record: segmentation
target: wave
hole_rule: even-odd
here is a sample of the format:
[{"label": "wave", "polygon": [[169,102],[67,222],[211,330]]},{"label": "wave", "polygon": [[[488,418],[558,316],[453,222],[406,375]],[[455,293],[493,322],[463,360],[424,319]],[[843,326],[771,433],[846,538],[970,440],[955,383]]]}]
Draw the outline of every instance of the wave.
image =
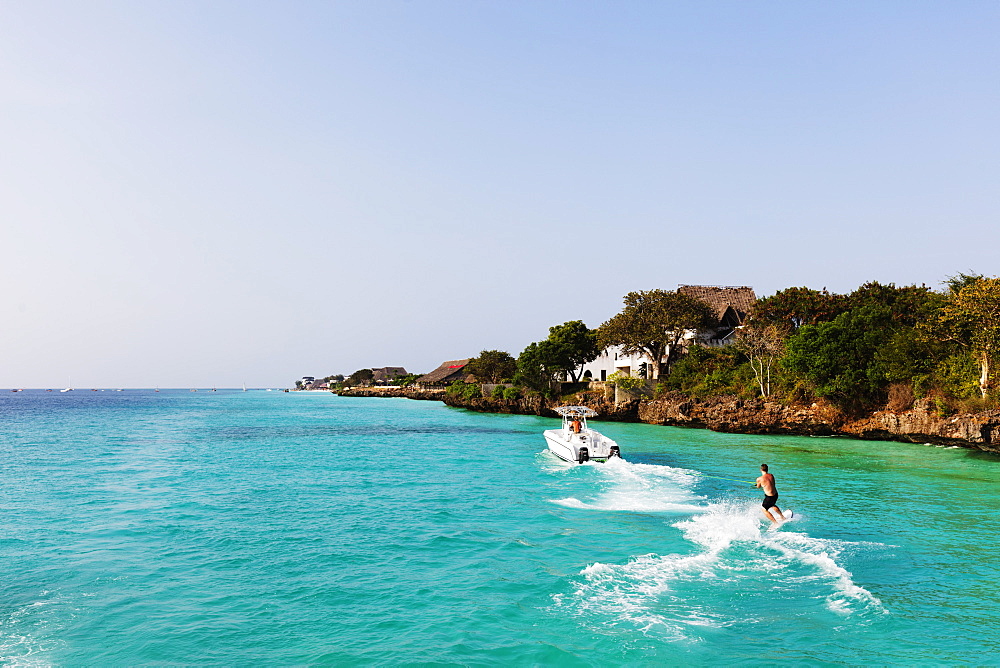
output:
[{"label": "wave", "polygon": [[694,494],[693,489],[699,478],[696,472],[667,466],[631,463],[620,459],[612,459],[605,463],[589,462],[583,465],[569,464],[557,470],[564,471],[583,470],[597,477],[588,489],[597,488],[597,493],[586,501],[573,496],[549,501],[570,508],[611,511],[694,513],[702,510],[704,497]]},{"label": "wave", "polygon": [[777,532],[766,529],[757,502],[706,500],[691,491],[700,477],[697,472],[663,466],[623,462],[604,470],[603,479],[611,484],[587,501],[572,497],[552,501],[562,506],[592,510],[620,510],[682,512],[691,516],[672,524],[690,549],[688,553],[648,554],[633,557],[623,564],[592,562],[572,581],[573,592],[554,596],[554,604],[562,614],[569,613],[603,627],[628,627],[674,640],[695,640],[700,634],[697,628],[781,623],[773,618],[775,595],[816,613],[816,601],[822,601],[822,609],[838,617],[856,616],[862,618],[887,614],[879,598],[852,580],[852,575],[839,561],[845,552],[880,550],[888,547],[877,543],[858,543],[813,537],[786,524]]}]

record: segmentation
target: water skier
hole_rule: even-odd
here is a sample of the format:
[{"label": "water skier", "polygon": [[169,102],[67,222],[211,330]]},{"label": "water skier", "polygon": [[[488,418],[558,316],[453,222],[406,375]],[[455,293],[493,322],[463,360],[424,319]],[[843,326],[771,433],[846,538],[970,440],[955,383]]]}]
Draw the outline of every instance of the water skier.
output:
[{"label": "water skier", "polygon": [[[777,524],[785,519],[783,513],[776,504],[778,497],[774,476],[768,472],[768,468],[767,464],[761,464],[762,475],[756,479],[755,487],[761,488],[765,494],[762,506],[764,515],[774,524]],[[771,508],[778,512],[777,519],[771,512]]]}]

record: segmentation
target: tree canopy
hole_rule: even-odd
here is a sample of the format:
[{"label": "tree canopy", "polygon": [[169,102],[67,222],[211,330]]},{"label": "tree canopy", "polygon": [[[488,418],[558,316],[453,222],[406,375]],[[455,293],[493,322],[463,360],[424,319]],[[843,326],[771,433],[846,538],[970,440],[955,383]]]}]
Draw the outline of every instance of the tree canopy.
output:
[{"label": "tree canopy", "polygon": [[370,383],[373,380],[374,374],[372,369],[359,369],[353,373],[345,380],[345,384],[349,386],[365,385]]},{"label": "tree canopy", "polygon": [[831,320],[846,309],[845,296],[828,292],[825,288],[821,291],[803,287],[791,287],[780,291],[769,297],[758,299],[751,319],[765,325],[774,325],[781,331],[792,334],[804,325],[813,325]]},{"label": "tree canopy", "polygon": [[471,360],[466,367],[467,371],[476,377],[480,382],[493,383],[501,383],[512,379],[517,370],[516,360],[507,352],[496,350],[483,350],[479,356]]},{"label": "tree canopy", "polygon": [[569,374],[574,383],[579,380],[583,365],[597,358],[600,352],[596,330],[591,330],[580,320],[566,322],[549,328],[549,337],[542,343],[542,351],[550,368]]},{"label": "tree canopy", "polygon": [[667,357],[676,357],[679,344],[689,331],[697,331],[714,323],[714,317],[708,305],[694,298],[677,292],[655,289],[656,290],[630,292],[624,298],[624,309],[598,328],[599,347],[619,346],[626,355],[644,354],[650,359],[655,377],[661,377],[663,360]]},{"label": "tree canopy", "polygon": [[544,341],[530,343],[521,353],[517,359],[517,369],[514,379],[514,383],[542,392],[548,392],[551,388],[551,384],[554,379],[555,369],[551,365],[551,356]]},{"label": "tree canopy", "polygon": [[980,278],[966,284],[958,289],[957,293],[953,294],[940,310],[939,321],[941,327],[953,341],[969,348],[974,355],[980,367],[980,391],[984,399],[988,396],[992,387],[991,368],[997,354],[1000,350],[1000,278]]}]

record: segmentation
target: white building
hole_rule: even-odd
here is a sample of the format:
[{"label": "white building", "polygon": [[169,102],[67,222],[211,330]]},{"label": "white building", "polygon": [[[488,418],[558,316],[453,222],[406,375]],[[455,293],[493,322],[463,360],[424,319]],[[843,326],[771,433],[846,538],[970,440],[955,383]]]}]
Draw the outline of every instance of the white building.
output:
[{"label": "white building", "polygon": [[[692,345],[721,346],[735,342],[735,332],[743,323],[757,299],[752,287],[742,286],[698,286],[680,285],[676,291],[708,303],[719,325],[701,332],[686,331],[679,345],[685,349]],[[583,376],[596,381],[603,381],[616,372],[624,375],[639,377],[654,373],[648,355],[625,355],[617,345],[606,349],[593,361],[583,366]],[[666,364],[665,358],[660,362]]]}]

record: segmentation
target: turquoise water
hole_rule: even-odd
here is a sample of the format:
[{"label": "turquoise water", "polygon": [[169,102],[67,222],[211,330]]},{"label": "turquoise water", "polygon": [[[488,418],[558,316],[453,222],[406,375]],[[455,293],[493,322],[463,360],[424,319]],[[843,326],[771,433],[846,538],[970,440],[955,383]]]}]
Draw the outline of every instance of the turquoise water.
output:
[{"label": "turquoise water", "polygon": [[[146,391],[49,393],[31,391],[0,394],[0,506],[4,519],[0,547],[0,662],[16,665],[203,663],[230,665],[311,663],[346,665],[418,663],[477,665],[742,664],[990,664],[999,662],[997,574],[1000,458],[968,450],[840,439],[730,435],[641,425],[594,423],[621,444],[626,461],[572,467],[545,454],[541,430],[555,423],[538,417],[477,414],[404,399],[347,399],[319,393]],[[780,506],[795,510],[799,518],[772,532],[759,520],[759,491],[718,478],[753,480],[760,462],[770,463],[781,493]]]}]

